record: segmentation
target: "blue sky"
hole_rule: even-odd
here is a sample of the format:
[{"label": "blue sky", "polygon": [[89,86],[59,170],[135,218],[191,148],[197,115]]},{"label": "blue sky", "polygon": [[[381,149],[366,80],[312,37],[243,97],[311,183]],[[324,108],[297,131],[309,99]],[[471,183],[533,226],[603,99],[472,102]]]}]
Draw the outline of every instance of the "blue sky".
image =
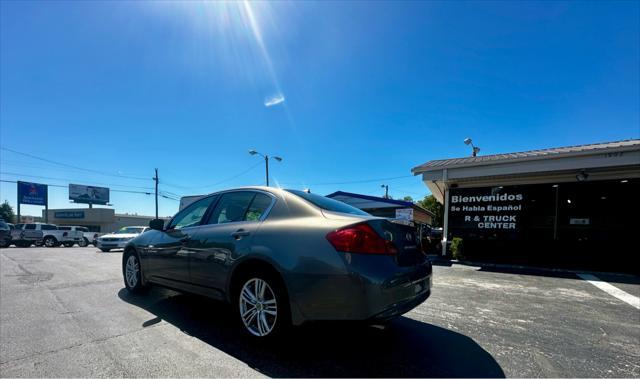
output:
[{"label": "blue sky", "polygon": [[[0,151],[1,178],[64,185],[71,183],[102,185],[121,190],[140,191],[152,187],[153,168],[160,168],[160,189],[178,195],[209,192],[229,187],[264,183],[264,169],[258,157],[247,154],[249,148],[285,158],[271,164],[272,182],[290,188],[308,188],[323,195],[338,190],[382,195],[381,184],[389,184],[391,196],[420,198],[429,192],[417,177],[408,177],[411,168],[428,160],[469,155],[463,139],[470,136],[485,154],[634,138],[640,138],[640,2],[297,2],[258,3],[45,1],[2,1],[0,7],[0,146],[91,171],[74,169],[4,150]],[[112,191],[111,200],[117,212],[154,213],[152,196]],[[69,207],[66,188],[50,187],[50,208]],[[0,183],[0,201],[16,202],[15,183]],[[174,214],[177,201],[160,199],[160,215]],[[39,215],[41,207],[23,206],[23,214]]]}]

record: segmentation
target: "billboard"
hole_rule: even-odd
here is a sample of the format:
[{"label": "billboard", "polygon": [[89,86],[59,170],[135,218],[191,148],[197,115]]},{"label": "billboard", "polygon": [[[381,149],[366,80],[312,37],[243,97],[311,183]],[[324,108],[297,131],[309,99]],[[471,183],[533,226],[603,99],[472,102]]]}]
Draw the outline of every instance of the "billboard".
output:
[{"label": "billboard", "polygon": [[98,187],[74,184],[69,184],[69,199],[76,203],[97,204],[105,205],[109,203],[109,188],[102,187]]},{"label": "billboard", "polygon": [[47,185],[43,184],[17,181],[18,191],[18,199],[19,203],[24,204],[40,205],[45,206],[47,205]]}]

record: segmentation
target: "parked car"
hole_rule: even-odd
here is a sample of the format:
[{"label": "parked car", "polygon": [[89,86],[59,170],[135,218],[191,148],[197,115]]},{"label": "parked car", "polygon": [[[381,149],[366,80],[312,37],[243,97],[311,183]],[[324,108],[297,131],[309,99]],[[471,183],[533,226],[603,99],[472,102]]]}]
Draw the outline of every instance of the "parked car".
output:
[{"label": "parked car", "polygon": [[3,219],[0,219],[0,247],[3,248],[9,247],[11,243],[11,229],[10,224],[6,223]]},{"label": "parked car", "polygon": [[78,231],[82,233],[82,238],[78,244],[81,247],[85,247],[92,243],[95,247],[97,243],[97,238],[99,237],[99,233],[95,232],[91,232],[87,227],[79,226],[59,226],[58,229],[61,230],[67,230]]},{"label": "parked car", "polygon": [[43,223],[30,223],[28,224],[17,224],[15,229],[12,233],[12,243],[19,247],[27,247],[33,244],[39,245],[43,245],[47,247],[56,247],[61,245],[70,246],[81,241],[83,235],[78,231],[73,231],[59,230],[56,225]]},{"label": "parked car", "polygon": [[442,237],[442,228],[435,227],[425,226],[423,232],[422,241],[423,251],[427,254],[441,254],[442,248],[442,243],[441,245]]},{"label": "parked car", "polygon": [[131,240],[141,234],[149,230],[149,227],[141,226],[126,226],[128,227],[123,227],[114,233],[106,234],[97,238],[95,246],[104,252],[108,252],[113,249],[122,249]]},{"label": "parked car", "polygon": [[142,292],[152,284],[207,296],[233,304],[238,322],[246,334],[258,338],[267,338],[278,334],[290,324],[297,325],[314,320],[361,320],[380,322],[399,316],[424,302],[430,296],[432,266],[419,249],[415,227],[395,223],[388,219],[375,217],[342,202],[302,191],[277,189],[266,187],[249,187],[210,194],[192,203],[177,213],[165,227],[161,220],[152,220],[150,226],[153,230],[127,242],[123,256],[122,267],[125,287],[132,292]]}]

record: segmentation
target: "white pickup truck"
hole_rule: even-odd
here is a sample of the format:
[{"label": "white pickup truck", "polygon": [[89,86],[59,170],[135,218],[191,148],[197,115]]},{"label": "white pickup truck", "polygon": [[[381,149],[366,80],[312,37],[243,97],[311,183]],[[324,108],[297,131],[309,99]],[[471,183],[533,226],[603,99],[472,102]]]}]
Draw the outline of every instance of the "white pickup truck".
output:
[{"label": "white pickup truck", "polygon": [[12,243],[19,247],[27,247],[32,244],[41,245],[48,247],[56,247],[62,245],[69,247],[76,243],[79,243],[83,238],[82,232],[69,230],[59,230],[56,225],[43,223],[34,223],[30,224],[18,224],[12,232]]},{"label": "white pickup truck", "polygon": [[97,238],[99,237],[99,233],[95,232],[91,232],[87,227],[77,226],[58,226],[58,230],[74,231],[78,231],[82,233],[83,237],[81,241],[77,243],[81,247],[85,247],[92,243],[95,247],[97,243]]}]

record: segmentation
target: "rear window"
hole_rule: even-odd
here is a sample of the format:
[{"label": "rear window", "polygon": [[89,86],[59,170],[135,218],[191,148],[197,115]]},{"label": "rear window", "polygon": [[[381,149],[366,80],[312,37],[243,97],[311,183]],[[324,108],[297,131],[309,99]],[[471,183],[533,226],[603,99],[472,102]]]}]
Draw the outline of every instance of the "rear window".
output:
[{"label": "rear window", "polygon": [[41,230],[57,230],[57,226],[48,224],[44,224],[41,226]]},{"label": "rear window", "polygon": [[324,210],[343,213],[358,215],[370,215],[370,214],[352,206],[342,202],[322,196],[315,194],[313,194],[298,190],[285,190],[300,197],[318,207]]},{"label": "rear window", "polygon": [[65,226],[60,226],[59,225],[58,230],[71,230],[71,227]]}]

